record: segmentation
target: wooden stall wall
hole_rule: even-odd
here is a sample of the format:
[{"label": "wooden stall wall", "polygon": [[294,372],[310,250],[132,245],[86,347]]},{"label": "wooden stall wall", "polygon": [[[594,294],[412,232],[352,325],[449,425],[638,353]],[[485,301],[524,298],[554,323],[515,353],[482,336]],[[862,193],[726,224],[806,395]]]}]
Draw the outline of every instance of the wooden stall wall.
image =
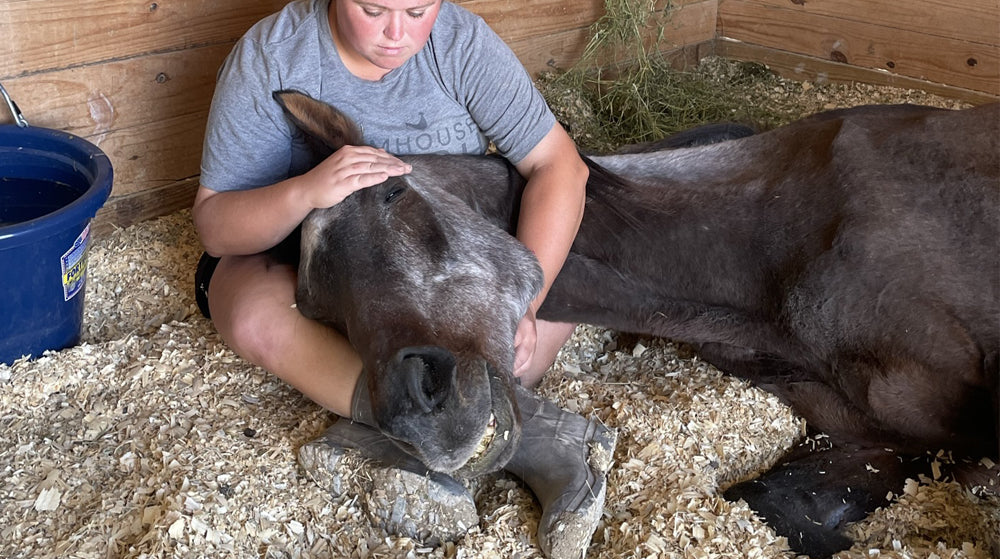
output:
[{"label": "wooden stall wall", "polygon": [[[257,20],[281,8],[288,0],[164,0],[159,2],[126,0],[0,0],[0,79],[32,124],[64,130],[88,138],[107,152],[113,161],[117,177],[111,199],[98,216],[98,226],[124,226],[189,206],[197,185],[203,132],[218,67],[236,39]],[[671,11],[660,50],[676,52],[682,63],[693,64],[707,52],[766,63],[783,74],[802,79],[853,80],[918,88],[976,102],[996,99],[1000,92],[1000,3],[996,0],[912,0],[906,3],[874,0],[659,0],[657,8]],[[548,69],[569,67],[581,57],[590,26],[604,14],[603,0],[456,0],[460,4],[483,17],[508,42],[532,74]],[[0,123],[11,120],[5,109],[0,109]]]},{"label": "wooden stall wall", "polygon": [[0,5],[0,80],[32,125],[61,129],[89,139],[109,155],[116,174],[112,197],[101,214],[102,221],[123,226],[189,205],[198,179],[201,140],[217,69],[235,40],[256,20],[281,7],[286,0],[235,1],[169,0],[160,1],[104,0],[1,0]]},{"label": "wooden stall wall", "polygon": [[1000,3],[996,0],[772,0],[719,0],[718,53],[727,57],[765,62],[777,71],[796,79],[857,81],[917,88],[978,103],[996,99],[1000,92]]},{"label": "wooden stall wall", "polygon": [[[214,85],[216,71],[237,38],[259,19],[281,8],[289,0],[173,0],[149,1],[125,0],[0,0],[0,79],[32,125],[56,128],[87,138],[107,152],[117,173],[111,198],[99,214],[96,227],[123,226],[190,206],[197,185],[203,132]],[[459,0],[463,6],[483,16],[511,46],[531,72],[570,66],[580,58],[590,27],[603,13],[603,0]],[[707,41],[714,38],[717,0],[674,0],[675,15],[668,38],[672,46]],[[12,121],[4,106],[0,111],[0,123]]]},{"label": "wooden stall wall", "polygon": [[[604,0],[581,0],[577,2],[566,0],[456,0],[458,4],[482,16],[512,48],[529,71],[535,74],[548,69],[565,69],[579,61],[589,37],[590,26],[605,14]],[[688,47],[710,47],[716,36],[718,0],[656,0],[654,9],[667,12],[667,26],[656,48],[666,52],[678,51]],[[650,41],[660,33],[651,26],[644,31]]]}]

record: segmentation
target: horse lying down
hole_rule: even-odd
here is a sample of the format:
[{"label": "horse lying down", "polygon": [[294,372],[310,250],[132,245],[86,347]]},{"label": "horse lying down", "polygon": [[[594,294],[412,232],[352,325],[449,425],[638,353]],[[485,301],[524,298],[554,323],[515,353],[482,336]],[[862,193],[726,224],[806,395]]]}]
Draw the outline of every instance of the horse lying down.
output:
[{"label": "horse lying down", "polygon": [[[959,111],[912,106],[872,106],[821,113],[768,132],[707,145],[672,149],[671,141],[586,159],[590,168],[585,216],[569,256],[538,315],[547,320],[587,323],[690,343],[706,361],[777,395],[806,420],[810,432],[826,434],[824,446],[799,445],[769,472],[726,489],[725,498],[746,500],[796,551],[820,558],[850,546],[841,528],[866,516],[928,465],[920,457],[943,449],[970,460],[954,473],[997,494],[997,473],[982,456],[998,462],[1000,382],[1000,104]],[[406,156],[413,173],[355,193],[333,208],[314,211],[303,224],[298,299],[301,312],[343,330],[357,347],[370,374],[371,401],[381,429],[433,469],[476,475],[500,468],[518,439],[519,418],[511,396],[514,329],[538,283],[538,268],[524,246],[507,233],[515,229],[524,181],[503,158],[487,156]],[[352,124],[334,109],[291,91],[275,95],[295,124],[333,150],[360,141]],[[486,434],[491,416],[507,438]],[[487,442],[487,452],[472,454],[480,438]]]}]

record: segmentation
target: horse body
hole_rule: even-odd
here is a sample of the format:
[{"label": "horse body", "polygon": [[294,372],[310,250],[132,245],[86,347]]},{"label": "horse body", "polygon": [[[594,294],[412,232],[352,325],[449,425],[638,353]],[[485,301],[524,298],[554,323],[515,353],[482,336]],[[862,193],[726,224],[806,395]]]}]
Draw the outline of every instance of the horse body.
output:
[{"label": "horse body", "polygon": [[[593,158],[604,170],[593,170],[585,218],[569,258],[540,311],[542,318],[598,324],[621,330],[658,335],[699,345],[704,357],[779,394],[819,429],[854,440],[913,451],[935,444],[969,452],[996,452],[996,355],[1000,342],[1000,297],[998,252],[1000,193],[997,127],[996,106],[957,113],[904,106],[827,114],[758,136],[692,149]],[[821,383],[827,398],[836,395],[841,406],[819,405],[808,383]],[[843,422],[858,411],[868,420],[867,428]]]},{"label": "horse body", "polygon": [[[1000,394],[1000,154],[997,105],[959,113],[911,107],[868,108],[824,114],[769,133],[704,148],[593,159],[607,170],[593,170],[585,219],[568,260],[538,315],[546,319],[586,322],[693,343],[702,359],[779,396],[805,418],[811,431],[826,433],[835,446],[794,448],[783,462],[762,476],[726,490],[727,499],[744,499],[798,550],[823,557],[851,545],[839,530],[848,522],[860,520],[927,467],[909,459],[943,449],[974,458],[998,455]],[[976,482],[998,484],[998,474],[978,472]]]},{"label": "horse body", "polygon": [[[820,114],[769,132],[708,145],[663,143],[587,160],[591,168],[584,219],[569,256],[539,312],[539,318],[587,323],[690,342],[706,360],[783,398],[816,430],[828,433],[832,449],[793,449],[786,461],[759,478],[733,486],[725,496],[745,499],[799,550],[824,556],[850,544],[838,530],[883,502],[887,491],[899,492],[915,466],[899,457],[945,448],[967,455],[997,457],[1000,398],[1000,104],[960,112],[908,106],[859,108]],[[342,329],[358,349],[369,372],[373,405],[382,430],[434,469],[474,474],[501,466],[519,437],[519,422],[510,397],[514,329],[541,280],[536,262],[513,237],[524,181],[507,162],[495,157],[407,156],[414,172],[349,196],[341,205],[312,213],[303,227],[299,304],[304,313]],[[472,452],[495,418],[498,432],[482,457]],[[308,123],[277,96],[299,126],[322,138],[322,123]],[[326,142],[335,150],[343,135]]]}]

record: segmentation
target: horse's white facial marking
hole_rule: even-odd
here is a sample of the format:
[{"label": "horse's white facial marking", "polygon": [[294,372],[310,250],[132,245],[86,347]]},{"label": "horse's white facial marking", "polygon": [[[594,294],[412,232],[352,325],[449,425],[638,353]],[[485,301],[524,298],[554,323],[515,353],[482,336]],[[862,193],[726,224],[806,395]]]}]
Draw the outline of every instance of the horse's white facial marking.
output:
[{"label": "horse's white facial marking", "polygon": [[[444,233],[448,241],[448,253],[437,259],[415,254],[410,256],[415,265],[401,267],[413,293],[424,294],[414,301],[426,317],[433,313],[472,318],[480,315],[484,306],[499,315],[523,311],[533,294],[522,293],[500,279],[504,271],[512,271],[516,274],[529,274],[532,270],[524,266],[536,265],[520,253],[525,251],[510,235],[484,220],[472,211],[469,206],[442,188],[422,184],[411,175],[405,179],[413,193],[432,201],[439,224],[446,229]],[[418,240],[410,249],[418,253],[421,248]]]},{"label": "horse's white facial marking", "polygon": [[[348,290],[342,294],[357,305],[346,327],[359,332],[374,332],[384,320],[394,321],[394,326],[411,325],[421,344],[439,344],[456,353],[479,351],[491,362],[504,369],[511,365],[514,328],[539,286],[542,273],[532,253],[511,235],[476,212],[449,188],[459,188],[438,170],[436,174],[418,171],[366,192],[361,191],[336,207],[312,213],[303,224],[300,292],[319,300],[329,296],[317,291],[328,287],[307,285],[311,281]],[[357,259],[356,265],[341,266],[324,273],[331,277],[318,276],[318,258],[330,257],[330,250],[347,250],[341,258]],[[350,237],[336,247],[327,246],[332,228]],[[406,190],[391,199],[384,198],[391,188],[405,185]]]}]

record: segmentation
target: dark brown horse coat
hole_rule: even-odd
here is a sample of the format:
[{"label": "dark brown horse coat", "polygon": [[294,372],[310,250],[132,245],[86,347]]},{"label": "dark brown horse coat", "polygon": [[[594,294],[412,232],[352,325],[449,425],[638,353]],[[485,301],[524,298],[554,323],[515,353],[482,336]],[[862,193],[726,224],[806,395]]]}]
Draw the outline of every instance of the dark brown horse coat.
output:
[{"label": "dark brown horse coat", "polygon": [[[839,529],[847,522],[862,518],[924,465],[910,458],[945,448],[961,456],[998,458],[1000,380],[1000,104],[958,112],[911,106],[874,106],[823,113],[762,134],[700,146],[699,136],[714,141],[718,128],[621,154],[591,157],[585,217],[568,259],[538,314],[541,319],[589,323],[692,343],[707,361],[780,396],[831,442],[830,448],[799,447],[768,474],[728,489],[727,498],[745,498],[796,549],[819,557],[850,545]],[[334,208],[315,211],[304,223],[298,304],[304,313],[341,329],[358,349],[370,373],[372,398],[381,429],[433,468],[474,474],[501,466],[516,442],[520,426],[509,395],[514,327],[537,288],[538,268],[525,248],[505,232],[514,230],[523,181],[505,161],[493,157],[409,156],[413,173],[356,193]],[[360,140],[335,110],[287,92],[276,96],[296,124],[334,148]],[[507,437],[494,437],[487,456],[468,461],[492,414]]]}]

